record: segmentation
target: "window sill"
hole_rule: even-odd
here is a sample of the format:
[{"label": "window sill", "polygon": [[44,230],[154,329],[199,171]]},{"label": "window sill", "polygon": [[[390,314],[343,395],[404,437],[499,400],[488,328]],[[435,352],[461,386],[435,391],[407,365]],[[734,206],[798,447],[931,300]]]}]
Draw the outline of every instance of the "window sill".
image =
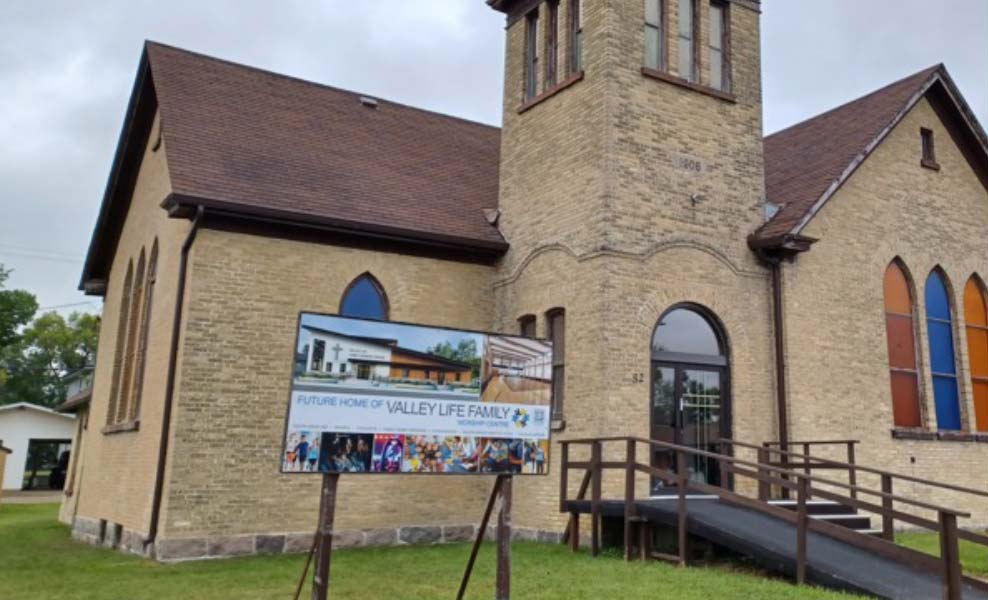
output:
[{"label": "window sill", "polygon": [[544,91],[536,97],[526,101],[517,109],[517,113],[521,114],[529,110],[535,106],[543,102],[556,95],[562,91],[574,85],[578,82],[583,80],[584,76],[583,70],[572,74],[552,87]]},{"label": "window sill", "polygon": [[920,441],[971,442],[988,443],[988,433],[969,433],[958,431],[930,431],[921,429],[907,428],[897,428],[892,430],[891,434],[893,439]]},{"label": "window sill", "polygon": [[140,423],[139,418],[134,420],[105,426],[101,431],[105,435],[138,431]]},{"label": "window sill", "polygon": [[644,76],[662,81],[716,98],[731,103],[737,103],[736,95],[713,88],[692,82],[665,72],[647,67],[642,67],[641,71]]},{"label": "window sill", "polygon": [[921,159],[921,166],[924,168],[936,171],[940,171],[941,169],[939,163],[925,159]]}]

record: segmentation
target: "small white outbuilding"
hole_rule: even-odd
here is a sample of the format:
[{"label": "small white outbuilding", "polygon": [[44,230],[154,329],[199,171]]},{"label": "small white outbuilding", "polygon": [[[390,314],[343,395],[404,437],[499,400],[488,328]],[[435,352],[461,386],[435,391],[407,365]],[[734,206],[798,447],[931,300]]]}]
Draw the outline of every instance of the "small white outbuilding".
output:
[{"label": "small white outbuilding", "polygon": [[0,406],[0,440],[3,446],[10,449],[11,453],[7,455],[6,468],[3,474],[2,490],[18,490],[22,488],[30,442],[35,441],[61,442],[68,446],[72,441],[75,431],[75,416],[70,414],[62,414],[48,408],[28,403],[19,403]]}]

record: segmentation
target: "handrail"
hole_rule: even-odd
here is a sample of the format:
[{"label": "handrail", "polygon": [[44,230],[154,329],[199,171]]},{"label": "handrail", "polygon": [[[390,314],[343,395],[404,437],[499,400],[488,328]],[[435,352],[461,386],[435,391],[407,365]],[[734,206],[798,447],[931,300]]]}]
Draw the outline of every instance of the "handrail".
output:
[{"label": "handrail", "polygon": [[[845,445],[851,443],[856,444],[860,444],[861,440],[846,439],[848,440],[832,440],[790,441],[785,444],[789,446],[810,445]],[[781,446],[783,442],[774,441],[769,442],[764,442],[764,444],[775,446]]]},{"label": "handrail", "polygon": [[[602,514],[602,476],[605,469],[623,470],[625,474],[624,511],[625,559],[632,559],[632,529],[637,522],[641,539],[639,548],[642,558],[648,557],[648,521],[638,517],[635,501],[635,477],[640,471],[667,481],[675,481],[678,499],[677,508],[678,557],[670,557],[685,566],[688,557],[687,506],[686,498],[689,489],[713,494],[725,502],[738,504],[796,523],[796,580],[801,584],[805,582],[807,570],[807,531],[812,529],[869,550],[905,561],[914,566],[941,574],[945,600],[960,600],[964,580],[974,581],[962,575],[959,557],[959,539],[965,536],[957,527],[957,517],[969,517],[968,513],[893,495],[885,485],[890,476],[883,476],[882,492],[814,476],[809,473],[780,468],[761,460],[765,455],[760,453],[757,463],[730,456],[660,441],[630,436],[605,437],[562,440],[560,510],[572,513],[568,533],[574,550],[578,549],[578,531],[579,509],[568,500],[567,472],[575,468],[585,469],[584,484],[589,479],[591,491],[590,507],[592,555],[598,555]],[[886,524],[895,518],[934,530],[940,537],[941,557],[936,558],[829,523],[809,519],[807,501],[813,491],[823,497],[880,514]],[[777,485],[797,491],[797,509],[794,513],[763,501],[759,501],[730,490],[723,477],[720,487],[688,479],[687,455],[707,457],[717,461],[723,473],[757,480],[760,488],[765,485]],[[676,470],[657,468],[637,462],[635,448],[638,443],[674,451]],[[882,498],[881,505],[865,503],[830,490],[812,488],[812,481]],[[892,509],[892,500],[938,512],[937,521],[932,521]],[[603,461],[603,443],[622,442],[626,443],[625,461]],[[590,462],[569,460],[569,447],[574,444],[591,446]],[[754,467],[754,471],[737,467]],[[581,498],[585,489],[581,484]]]},{"label": "handrail", "polygon": [[[805,478],[810,482],[814,482],[830,486],[840,487],[854,492],[867,494],[887,500],[892,500],[927,510],[942,512],[963,518],[969,518],[971,514],[950,508],[874,490],[812,475],[763,463],[747,461],[726,455],[714,453],[686,446],[631,436],[618,436],[593,439],[575,439],[563,440],[559,443],[564,445],[575,444],[586,445],[596,443],[627,441],[631,440],[655,447],[682,452],[696,456],[714,459],[721,462],[755,468],[765,471],[773,472],[785,478]],[[791,489],[796,489],[793,483]]]},{"label": "handrail", "polygon": [[[988,497],[988,491],[984,491],[920,478],[915,476],[907,475],[860,465],[848,463],[826,458],[804,454],[732,440],[724,438],[717,441],[721,443],[756,450],[763,449],[776,454],[784,455],[790,458],[799,458],[816,461],[823,464],[844,468],[852,468],[859,472],[865,472],[880,475],[886,475],[894,478],[958,492],[967,493],[983,497]],[[790,445],[798,445],[802,443],[791,442]]]}]

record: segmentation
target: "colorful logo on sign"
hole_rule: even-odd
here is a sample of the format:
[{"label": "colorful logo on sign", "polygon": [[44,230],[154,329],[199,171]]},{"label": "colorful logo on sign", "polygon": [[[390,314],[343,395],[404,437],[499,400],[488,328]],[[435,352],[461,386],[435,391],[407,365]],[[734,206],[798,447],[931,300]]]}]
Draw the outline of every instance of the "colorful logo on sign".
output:
[{"label": "colorful logo on sign", "polygon": [[526,409],[515,409],[512,420],[517,428],[523,428],[527,426],[530,417]]}]

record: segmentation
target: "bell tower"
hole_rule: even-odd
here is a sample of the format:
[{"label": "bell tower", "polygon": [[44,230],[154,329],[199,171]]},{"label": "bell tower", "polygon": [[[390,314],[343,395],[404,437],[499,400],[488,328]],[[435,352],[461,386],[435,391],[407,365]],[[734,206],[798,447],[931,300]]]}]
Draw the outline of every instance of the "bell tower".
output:
[{"label": "bell tower", "polygon": [[[563,341],[554,360],[554,419],[558,435],[568,438],[599,435],[651,437],[664,354],[652,344],[664,316],[681,309],[704,318],[722,334],[721,376],[708,392],[718,399],[724,434],[759,440],[775,439],[772,308],[769,272],[747,247],[747,237],[765,221],[760,50],[760,3],[756,0],[487,0],[508,18],[498,226],[511,247],[500,263],[494,286],[497,310],[495,325],[505,331],[529,331]],[[540,505],[523,514],[554,514],[552,481],[525,482],[534,492],[518,496]],[[558,469],[557,446],[551,469]]]},{"label": "bell tower", "polygon": [[746,236],[761,224],[763,212],[762,118],[760,58],[760,3],[756,0],[489,0],[490,5],[508,15],[501,166],[500,227],[512,247],[507,263],[514,264],[541,244],[554,241],[565,244],[578,254],[603,249],[640,252],[668,237],[702,238],[738,260],[747,260]]}]

